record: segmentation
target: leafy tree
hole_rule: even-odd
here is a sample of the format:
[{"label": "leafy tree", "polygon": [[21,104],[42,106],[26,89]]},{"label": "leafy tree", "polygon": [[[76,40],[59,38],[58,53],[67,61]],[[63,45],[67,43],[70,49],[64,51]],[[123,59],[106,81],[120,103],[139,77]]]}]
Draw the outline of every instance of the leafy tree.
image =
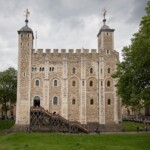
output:
[{"label": "leafy tree", "polygon": [[150,0],[149,0],[147,4],[146,11],[147,15],[142,18],[139,31],[133,35],[133,37],[131,41],[131,45],[123,48],[123,61],[116,66],[118,66],[118,70],[117,71],[113,76],[114,78],[118,78],[118,84],[116,85],[118,89],[118,94],[121,96],[123,104],[127,107],[130,106],[134,108],[135,109],[140,109],[145,106],[150,106]]},{"label": "leafy tree", "polygon": [[5,119],[7,116],[7,112],[10,108],[10,105],[15,103],[16,102],[16,98],[17,82],[17,71],[13,68],[8,68],[8,69],[2,72],[0,72],[0,103],[2,107],[2,111],[4,112]]}]

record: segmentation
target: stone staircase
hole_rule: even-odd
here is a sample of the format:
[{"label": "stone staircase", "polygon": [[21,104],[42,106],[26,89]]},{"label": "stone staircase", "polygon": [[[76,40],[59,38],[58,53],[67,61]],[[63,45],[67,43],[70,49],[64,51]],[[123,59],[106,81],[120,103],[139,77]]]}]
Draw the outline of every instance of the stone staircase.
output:
[{"label": "stone staircase", "polygon": [[78,122],[76,122],[70,121],[64,118],[58,114],[53,114],[40,107],[31,107],[30,114],[30,131],[35,132],[61,132],[66,133],[64,132],[73,133],[89,133],[88,129],[83,126],[83,125]]}]

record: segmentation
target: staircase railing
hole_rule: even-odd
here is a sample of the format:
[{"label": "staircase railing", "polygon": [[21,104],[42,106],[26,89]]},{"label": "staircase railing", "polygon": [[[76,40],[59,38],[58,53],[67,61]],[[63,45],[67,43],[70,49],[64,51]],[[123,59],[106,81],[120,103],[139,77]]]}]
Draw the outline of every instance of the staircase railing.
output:
[{"label": "staircase railing", "polygon": [[36,131],[51,131],[60,132],[58,131],[65,132],[81,132],[88,133],[89,131],[80,123],[76,121],[70,121],[61,116],[62,115],[57,114],[53,114],[41,107],[31,107],[31,122],[30,126],[31,130]]}]

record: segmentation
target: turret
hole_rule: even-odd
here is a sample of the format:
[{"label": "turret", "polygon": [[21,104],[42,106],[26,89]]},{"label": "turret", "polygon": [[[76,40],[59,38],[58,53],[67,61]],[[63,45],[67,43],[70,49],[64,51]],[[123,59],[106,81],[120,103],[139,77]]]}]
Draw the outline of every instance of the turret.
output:
[{"label": "turret", "polygon": [[105,18],[106,14],[106,10],[104,10],[104,14],[103,25],[100,29],[98,35],[97,34],[98,40],[98,51],[102,50],[100,49],[114,50],[114,29],[112,29],[108,26],[106,24],[106,20]]},{"label": "turret", "polygon": [[16,120],[16,124],[18,125],[22,125],[25,129],[30,123],[30,97],[31,71],[31,53],[33,46],[33,42],[34,36],[33,38],[33,33],[32,29],[28,27],[28,18],[29,12],[27,8],[26,13],[26,15],[25,26],[21,28],[18,32],[18,70],[17,89],[17,103]]}]

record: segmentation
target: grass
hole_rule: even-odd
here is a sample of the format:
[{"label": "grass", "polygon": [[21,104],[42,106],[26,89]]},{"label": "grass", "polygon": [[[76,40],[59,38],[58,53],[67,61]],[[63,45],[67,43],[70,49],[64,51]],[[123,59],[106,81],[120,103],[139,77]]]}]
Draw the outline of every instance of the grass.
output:
[{"label": "grass", "polygon": [[31,150],[60,150],[142,150],[149,150],[150,148],[150,134],[120,134],[98,135],[86,135],[78,134],[80,135],[60,134],[40,133],[14,133],[12,134],[4,135],[0,135],[0,150],[22,150],[26,149]]},{"label": "grass", "polygon": [[0,131],[5,130],[3,129],[8,129],[14,125],[15,123],[15,121],[13,120],[0,120]]},{"label": "grass", "polygon": [[[137,134],[139,133],[133,134],[100,134],[102,135],[90,134],[87,135],[83,134],[63,134],[41,133],[13,133],[11,134],[0,134],[0,150],[25,150],[23,149],[32,150],[42,150],[40,149],[49,150],[142,150],[149,150],[150,148],[150,134]],[[145,125],[132,122],[123,122],[123,128],[127,131],[136,131],[136,127],[138,126],[140,127],[144,127]],[[8,120],[4,121],[0,121],[0,130],[2,130],[11,127],[14,123],[15,122],[11,120]]]},{"label": "grass", "polygon": [[[122,128],[127,132],[133,132],[137,131],[137,127],[142,128],[143,132],[144,131],[146,130],[144,129],[146,125],[141,123],[131,122],[125,121],[123,122],[122,123]],[[150,125],[147,126],[150,131]]]}]

